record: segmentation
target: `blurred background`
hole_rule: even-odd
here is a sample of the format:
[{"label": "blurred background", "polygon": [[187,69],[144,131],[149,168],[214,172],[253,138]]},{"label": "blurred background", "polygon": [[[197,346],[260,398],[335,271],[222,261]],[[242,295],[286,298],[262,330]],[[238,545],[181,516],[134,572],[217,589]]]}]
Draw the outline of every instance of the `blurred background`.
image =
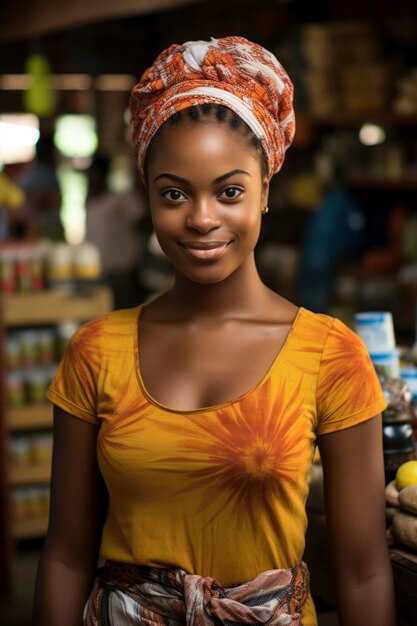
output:
[{"label": "blurred background", "polygon": [[[88,0],[16,0],[0,9],[0,284],[2,325],[0,431],[0,596],[0,625],[29,625],[35,568],[47,526],[52,439],[50,410],[43,397],[68,340],[80,324],[111,309],[134,306],[171,285],[172,270],[154,238],[145,195],[137,174],[129,138],[128,104],[130,89],[161,50],[173,43],[236,34],[252,39],[274,52],[295,83],[296,137],[281,171],[272,181],[268,216],[264,216],[257,258],[262,279],[273,289],[302,306],[335,315],[360,331],[355,315],[361,311],[388,311],[392,342],[370,349],[379,372],[395,377],[402,371],[413,393],[406,423],[410,429],[417,390],[416,358],[417,235],[417,4],[412,0],[320,0],[310,3],[299,0]],[[395,439],[402,453],[395,463],[415,457],[415,439],[404,431]],[[324,582],[315,589],[318,605],[330,609],[331,597]]]}]

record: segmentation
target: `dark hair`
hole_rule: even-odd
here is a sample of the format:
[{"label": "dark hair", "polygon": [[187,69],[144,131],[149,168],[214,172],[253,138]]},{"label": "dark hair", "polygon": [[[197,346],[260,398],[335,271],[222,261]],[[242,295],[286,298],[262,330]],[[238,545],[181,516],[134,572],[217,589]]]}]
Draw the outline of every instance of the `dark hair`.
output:
[{"label": "dark hair", "polygon": [[197,123],[203,121],[204,118],[214,118],[220,123],[227,123],[230,128],[240,132],[246,136],[248,140],[248,145],[254,149],[258,154],[261,162],[261,171],[262,177],[267,176],[267,164],[265,155],[260,141],[255,135],[249,126],[232,110],[220,104],[208,104],[195,105],[179,111],[175,113],[162,124],[151,141],[148,147],[145,159],[144,170],[145,179],[148,179],[148,166],[153,157],[159,141],[165,128],[173,126],[187,120]]}]

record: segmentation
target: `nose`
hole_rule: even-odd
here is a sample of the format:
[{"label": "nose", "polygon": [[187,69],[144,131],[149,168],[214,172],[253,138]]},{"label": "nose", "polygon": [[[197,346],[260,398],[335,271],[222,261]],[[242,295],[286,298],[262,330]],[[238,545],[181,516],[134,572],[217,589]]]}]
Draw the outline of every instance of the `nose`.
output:
[{"label": "nose", "polygon": [[202,234],[205,234],[212,230],[220,227],[221,223],[219,214],[215,207],[208,201],[202,200],[196,200],[191,207],[186,219],[186,227]]}]

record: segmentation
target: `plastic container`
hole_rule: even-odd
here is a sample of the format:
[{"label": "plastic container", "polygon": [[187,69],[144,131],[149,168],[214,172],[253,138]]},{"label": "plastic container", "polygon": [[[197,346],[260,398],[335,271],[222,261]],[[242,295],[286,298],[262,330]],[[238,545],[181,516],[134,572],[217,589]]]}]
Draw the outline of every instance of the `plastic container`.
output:
[{"label": "plastic container", "polygon": [[374,365],[376,371],[379,377],[400,378],[400,362],[398,350],[394,350],[386,354],[370,354],[371,359]]},{"label": "plastic container", "polygon": [[74,251],[74,274],[77,279],[88,280],[95,280],[99,278],[101,274],[101,263],[100,254],[98,248],[90,242],[84,242],[77,246]]},{"label": "plastic container", "polygon": [[357,334],[362,338],[370,354],[375,355],[384,355],[392,353],[395,348],[395,340],[392,316],[391,312],[361,312],[354,315]]},{"label": "plastic container", "polygon": [[73,279],[73,247],[67,244],[59,243],[52,246],[51,247],[48,254],[48,277],[50,281],[67,281]]}]

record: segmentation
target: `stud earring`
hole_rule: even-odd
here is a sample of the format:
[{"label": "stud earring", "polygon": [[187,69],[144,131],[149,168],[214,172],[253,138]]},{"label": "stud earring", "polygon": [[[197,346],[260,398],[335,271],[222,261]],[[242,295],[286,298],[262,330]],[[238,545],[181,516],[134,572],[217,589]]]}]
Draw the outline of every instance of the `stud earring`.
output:
[{"label": "stud earring", "polygon": [[267,214],[269,211],[269,207],[267,206],[262,209],[262,214]]}]

